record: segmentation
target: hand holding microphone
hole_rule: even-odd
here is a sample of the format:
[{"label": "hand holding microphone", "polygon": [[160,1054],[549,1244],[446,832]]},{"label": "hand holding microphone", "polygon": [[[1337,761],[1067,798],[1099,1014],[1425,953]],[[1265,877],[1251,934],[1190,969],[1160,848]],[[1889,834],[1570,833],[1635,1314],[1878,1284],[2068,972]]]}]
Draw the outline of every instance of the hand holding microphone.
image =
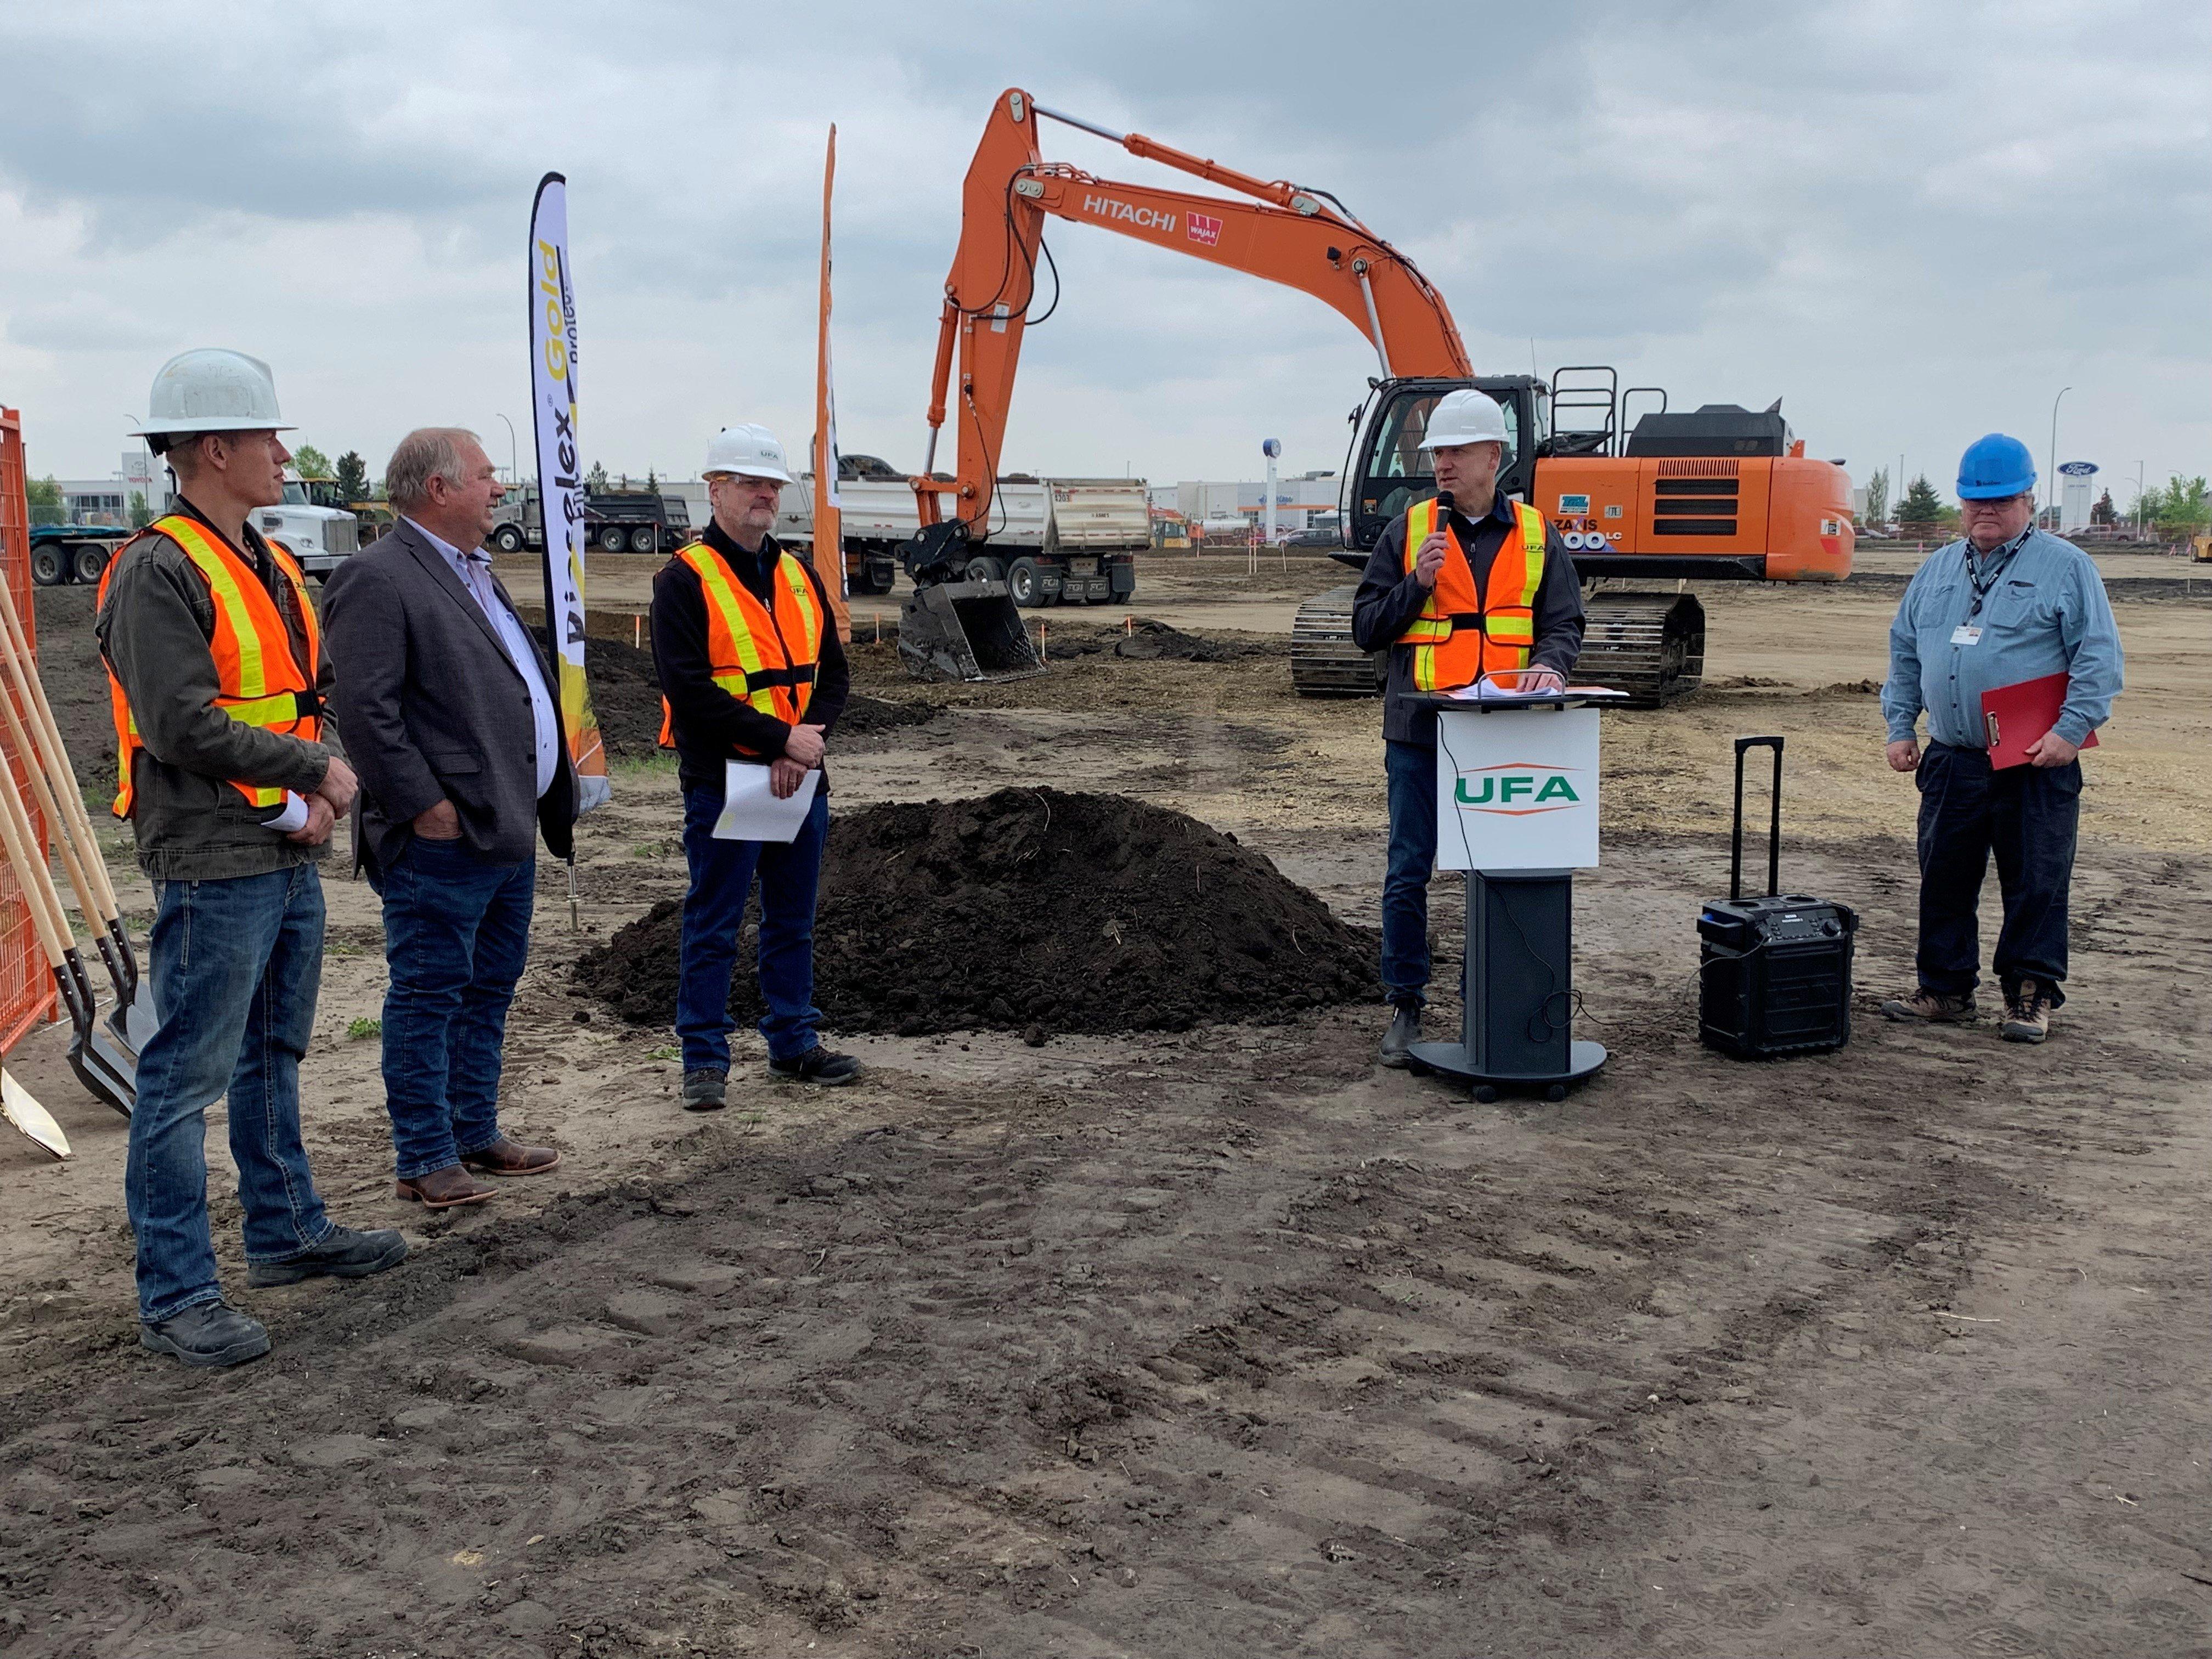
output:
[{"label": "hand holding microphone", "polygon": [[1450,547],[1445,527],[1449,514],[1455,506],[1454,495],[1449,490],[1442,490],[1435,497],[1437,511],[1436,528],[1425,538],[1418,550],[1414,578],[1424,589],[1433,590],[1444,559]]}]

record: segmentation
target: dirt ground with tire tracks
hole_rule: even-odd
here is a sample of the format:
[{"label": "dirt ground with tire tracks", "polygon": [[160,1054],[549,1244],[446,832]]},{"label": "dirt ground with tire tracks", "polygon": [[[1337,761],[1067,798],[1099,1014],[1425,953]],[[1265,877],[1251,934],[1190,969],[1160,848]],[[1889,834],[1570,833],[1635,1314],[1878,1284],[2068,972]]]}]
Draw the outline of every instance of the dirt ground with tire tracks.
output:
[{"label": "dirt ground with tire tracks", "polygon": [[[48,1031],[9,1057],[77,1143],[67,1165],[0,1143],[0,1653],[26,1656],[952,1656],[2212,1655],[2207,1226],[2212,1187],[2202,987],[2212,972],[2212,793],[2203,783],[2212,589],[2172,591],[2172,566],[2114,581],[2131,686],[2088,772],[2069,1001],[2044,1049],[1885,1024],[1872,1003],[1910,975],[1912,791],[1882,769],[1873,696],[1895,582],[1711,593],[1711,690],[1665,714],[1607,715],[1605,866],[1577,879],[1577,977],[1610,1066],[1562,1104],[1465,1096],[1370,1064],[1381,1012],[1356,1005],[1179,1034],[836,1037],[871,1066],[861,1085],[824,1096],[773,1091],[748,1033],[720,1120],[680,1113],[668,1035],[617,1023],[572,985],[577,957],[683,886],[672,773],[634,765],[580,836],[580,930],[568,927],[566,871],[543,870],[536,954],[510,1025],[507,1122],[563,1149],[563,1169],[477,1212],[428,1218],[393,1203],[373,1036],[383,981],[373,896],[330,872],[331,941],[305,1106],[319,1178],[339,1219],[408,1228],[416,1256],[375,1281],[245,1294],[232,1200],[216,1202],[227,1279],[276,1340],[270,1358],[222,1376],[188,1375],[134,1348],[120,1121],[77,1091]],[[854,653],[863,690],[939,712],[832,748],[833,812],[1033,784],[1134,795],[1232,833],[1358,926],[1376,923],[1383,818],[1375,704],[1297,702],[1279,654],[1194,665],[1089,654],[1040,679],[982,690],[909,687],[884,646]],[[1858,1024],[1841,1054],[1760,1066],[1713,1057],[1690,1030],[1694,904],[1724,887],[1729,738],[1757,731],[1789,738],[1784,883],[1861,908]],[[1243,560],[1146,570],[1144,614],[1280,635],[1296,595],[1334,580],[1318,564],[1243,579]],[[50,676],[83,624],[62,589],[40,596]],[[1458,951],[1449,880],[1436,886],[1439,951]],[[1120,617],[1045,612],[1054,633]],[[218,1129],[210,1187],[230,1182]]]}]

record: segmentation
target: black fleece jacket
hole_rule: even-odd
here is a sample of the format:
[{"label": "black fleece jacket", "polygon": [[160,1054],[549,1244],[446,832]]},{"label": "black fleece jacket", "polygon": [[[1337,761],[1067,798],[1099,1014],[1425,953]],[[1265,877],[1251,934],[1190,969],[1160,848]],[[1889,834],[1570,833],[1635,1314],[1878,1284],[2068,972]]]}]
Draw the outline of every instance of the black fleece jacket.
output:
[{"label": "black fleece jacket", "polygon": [[[708,643],[707,602],[697,574],[680,560],[672,559],[655,575],[650,618],[654,659],[663,693],[670,706],[682,787],[722,791],[725,762],[736,760],[763,764],[782,756],[791,726],[732,696],[714,683]],[[820,577],[805,560],[800,559],[825,618],[816,682],[803,721],[831,732],[846,704],[850,689],[848,665]],[[710,520],[702,539],[721,560],[732,576],[769,608],[777,560],[795,557],[767,536],[757,555],[745,551]],[[738,753],[740,744],[755,753]]]}]

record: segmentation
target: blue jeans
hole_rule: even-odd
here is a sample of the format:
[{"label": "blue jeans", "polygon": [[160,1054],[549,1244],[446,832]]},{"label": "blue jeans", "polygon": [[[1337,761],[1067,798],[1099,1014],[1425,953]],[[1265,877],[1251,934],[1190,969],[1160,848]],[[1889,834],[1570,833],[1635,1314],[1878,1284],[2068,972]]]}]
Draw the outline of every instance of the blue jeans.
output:
[{"label": "blue jeans", "polygon": [[221,1297],[207,1205],[204,1112],[228,1091],[229,1146],[237,1167],[246,1257],[255,1262],[283,1261],[314,1248],[332,1231],[310,1173],[301,1136],[298,1068],[312,1033],[321,967],[325,908],[317,868],[306,863],[264,874],[222,879],[159,882],[149,948],[150,982],[160,1025],[140,1054],[126,1164],[126,1205],[136,1239],[140,1318],[153,1323]]},{"label": "blue jeans", "polygon": [[2068,900],[2077,836],[2081,775],[2079,762],[2051,769],[2024,765],[1996,771],[1984,751],[1930,742],[1914,777],[1921,795],[1917,834],[1922,879],[1917,963],[1920,985],[1942,994],[1965,994],[1975,989],[1978,977],[1978,908],[1981,886],[1992,853],[1999,875],[2004,918],[1994,950],[1994,972],[2008,994],[2029,977],[2050,988],[2052,1006],[2062,1005],[2068,963]]},{"label": "blue jeans", "polygon": [[455,841],[428,840],[417,836],[391,866],[370,878],[381,897],[390,981],[382,1016],[382,1070],[399,1180],[448,1168],[501,1139],[497,1108],[506,1017],[526,960],[535,888],[535,859],[499,864],[480,859]]},{"label": "blue jeans", "polygon": [[1381,975],[1388,999],[1393,1005],[1418,1008],[1425,1005],[1431,969],[1428,930],[1427,886],[1437,854],[1437,796],[1436,750],[1430,746],[1393,741],[1385,744],[1389,823],[1389,855],[1382,894]]},{"label": "blue jeans", "polygon": [[812,936],[828,814],[826,797],[819,793],[797,836],[790,844],[716,840],[710,833],[724,804],[720,789],[686,789],[684,843],[691,878],[683,912],[679,981],[675,1024],[685,1070],[726,1069],[729,1064],[730,994],[740,924],[757,870],[760,878],[761,904],[757,973],[766,1013],[758,1024],[773,1060],[795,1059],[816,1046],[820,1012],[813,1006]]}]

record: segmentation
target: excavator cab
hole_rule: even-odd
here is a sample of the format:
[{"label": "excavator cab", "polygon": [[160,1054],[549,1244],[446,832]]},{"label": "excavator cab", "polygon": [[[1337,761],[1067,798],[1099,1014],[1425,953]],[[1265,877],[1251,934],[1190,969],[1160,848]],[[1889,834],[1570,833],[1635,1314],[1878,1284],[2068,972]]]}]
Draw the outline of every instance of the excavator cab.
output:
[{"label": "excavator cab", "polygon": [[[1386,527],[1411,506],[1436,494],[1436,484],[1429,453],[1420,448],[1431,414],[1443,396],[1470,383],[1439,378],[1376,382],[1361,416],[1342,503],[1350,547],[1361,566]],[[1499,485],[1510,495],[1526,495],[1533,474],[1534,433],[1538,427],[1542,384],[1526,377],[1495,377],[1472,382],[1500,404],[1510,439],[1499,472]]]}]

